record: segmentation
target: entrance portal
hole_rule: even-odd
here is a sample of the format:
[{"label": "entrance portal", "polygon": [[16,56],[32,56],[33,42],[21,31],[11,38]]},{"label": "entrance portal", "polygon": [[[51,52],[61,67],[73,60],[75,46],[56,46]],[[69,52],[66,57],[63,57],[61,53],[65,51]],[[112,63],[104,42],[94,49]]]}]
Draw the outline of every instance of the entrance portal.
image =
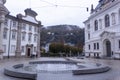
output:
[{"label": "entrance portal", "polygon": [[111,57],[111,43],[108,39],[106,42],[106,51],[107,57]]},{"label": "entrance portal", "polygon": [[30,57],[31,55],[32,53],[33,55],[33,44],[27,44],[26,47],[26,57]]},{"label": "entrance portal", "polygon": [[30,57],[30,53],[31,51],[29,47],[27,51],[27,56]]}]

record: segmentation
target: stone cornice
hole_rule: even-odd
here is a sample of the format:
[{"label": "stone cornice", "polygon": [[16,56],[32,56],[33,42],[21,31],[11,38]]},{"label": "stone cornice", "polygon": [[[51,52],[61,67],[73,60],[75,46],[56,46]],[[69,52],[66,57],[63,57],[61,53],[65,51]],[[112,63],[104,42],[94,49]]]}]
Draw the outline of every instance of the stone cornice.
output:
[{"label": "stone cornice", "polygon": [[26,33],[26,31],[22,31],[21,33]]}]

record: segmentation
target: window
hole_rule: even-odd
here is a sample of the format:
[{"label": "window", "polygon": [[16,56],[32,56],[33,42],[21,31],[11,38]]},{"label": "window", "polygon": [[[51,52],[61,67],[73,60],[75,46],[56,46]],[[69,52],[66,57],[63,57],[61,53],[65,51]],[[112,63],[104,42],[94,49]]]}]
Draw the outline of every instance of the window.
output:
[{"label": "window", "polygon": [[13,27],[16,27],[16,21],[13,21]]},{"label": "window", "polygon": [[119,10],[119,24],[120,22],[120,8]]},{"label": "window", "polygon": [[116,22],[115,13],[113,13],[111,14],[112,18],[112,25],[116,24]]},{"label": "window", "polygon": [[5,19],[4,25],[8,26],[8,19]]},{"label": "window", "polygon": [[34,35],[34,42],[38,41],[37,40],[37,35]]},{"label": "window", "polygon": [[94,25],[95,27],[95,31],[99,30],[98,29],[98,22],[99,21],[95,20]]},{"label": "window", "polygon": [[94,43],[94,50],[96,50],[96,43]]},{"label": "window", "polygon": [[16,31],[12,31],[12,39],[16,39]]},{"label": "window", "polygon": [[99,19],[99,28],[102,29],[102,19]]},{"label": "window", "polygon": [[97,43],[97,48],[99,51],[99,43]]},{"label": "window", "polygon": [[26,30],[26,24],[24,22],[22,25],[22,30]]},{"label": "window", "polygon": [[15,53],[15,45],[11,45],[11,53]]},{"label": "window", "polygon": [[35,25],[34,30],[34,32],[37,32],[37,27]]},{"label": "window", "polygon": [[25,41],[26,33],[22,33],[22,41]]},{"label": "window", "polygon": [[88,33],[88,41],[90,38],[90,33]]},{"label": "window", "polygon": [[29,31],[32,31],[32,25],[29,25]]},{"label": "window", "polygon": [[36,52],[36,47],[34,47],[34,52]]},{"label": "window", "polygon": [[88,24],[87,27],[87,29],[90,29],[90,24]]},{"label": "window", "polygon": [[6,45],[1,46],[3,47],[3,52],[6,53]]},{"label": "window", "polygon": [[31,41],[32,34],[28,34],[28,41]]},{"label": "window", "polygon": [[106,16],[105,14],[105,27],[109,27],[110,25],[110,21],[108,13]]},{"label": "window", "polygon": [[21,52],[24,53],[25,51],[25,47],[23,46],[21,46]]},{"label": "window", "polygon": [[7,39],[7,29],[4,28],[3,35],[3,39]]},{"label": "window", "polygon": [[120,48],[120,39],[119,41],[119,50]]},{"label": "window", "polygon": [[90,46],[89,44],[88,47],[89,51],[91,47]]}]

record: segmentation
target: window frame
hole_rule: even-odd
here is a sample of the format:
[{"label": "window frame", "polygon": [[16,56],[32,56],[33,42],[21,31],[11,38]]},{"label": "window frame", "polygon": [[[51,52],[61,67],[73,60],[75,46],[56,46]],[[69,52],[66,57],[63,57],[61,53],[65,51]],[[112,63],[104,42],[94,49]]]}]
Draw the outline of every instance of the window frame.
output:
[{"label": "window frame", "polygon": [[109,27],[110,25],[110,17],[107,13],[107,15],[105,15],[105,27]]},{"label": "window frame", "polygon": [[98,20],[95,20],[94,23],[94,30],[97,31],[98,29]]}]

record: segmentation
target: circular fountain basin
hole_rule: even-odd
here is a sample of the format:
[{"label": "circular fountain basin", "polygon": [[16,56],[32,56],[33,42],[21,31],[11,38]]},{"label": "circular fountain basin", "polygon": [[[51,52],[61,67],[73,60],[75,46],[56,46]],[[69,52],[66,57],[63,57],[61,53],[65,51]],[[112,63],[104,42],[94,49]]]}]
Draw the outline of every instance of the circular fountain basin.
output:
[{"label": "circular fountain basin", "polygon": [[5,68],[4,70],[4,74],[15,77],[23,78],[32,79],[36,79],[38,73],[44,72],[48,73],[49,72],[53,73],[54,72],[60,73],[61,72],[72,72],[74,75],[87,74],[100,73],[105,72],[111,69],[109,68],[111,67],[102,64],[96,63],[84,63],[80,62],[82,63],[67,61],[32,61],[34,62],[29,62],[29,64],[17,64],[10,67]]},{"label": "circular fountain basin", "polygon": [[81,67],[82,68],[86,67],[81,65],[80,67],[80,65],[78,66],[76,62],[64,61],[37,61],[35,62],[30,62],[30,64],[29,65],[24,67],[24,70],[28,71],[39,72],[70,72],[70,71],[79,69]]}]

